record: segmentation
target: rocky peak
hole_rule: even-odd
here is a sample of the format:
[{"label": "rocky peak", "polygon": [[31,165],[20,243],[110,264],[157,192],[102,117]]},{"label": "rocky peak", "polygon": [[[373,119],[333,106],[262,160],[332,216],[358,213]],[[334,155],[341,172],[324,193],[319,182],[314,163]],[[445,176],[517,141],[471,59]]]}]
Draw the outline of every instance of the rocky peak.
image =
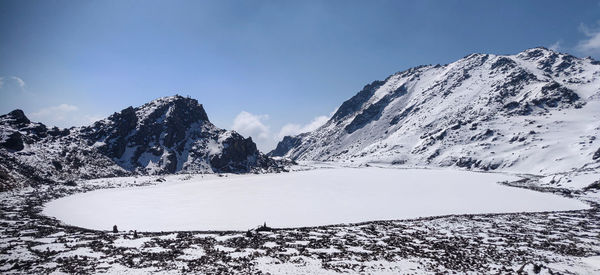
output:
[{"label": "rocky peak", "polygon": [[237,133],[219,129],[210,122],[204,108],[197,100],[176,95],[157,99],[138,107],[129,107],[102,120],[89,127],[84,127],[80,132],[90,146],[95,146],[102,153],[127,170],[143,173],[172,173],[180,171],[208,171],[231,172],[246,172],[264,164],[269,160],[259,152],[251,139],[245,139]]},{"label": "rocky peak", "polygon": [[194,99],[177,95],[174,96],[164,97],[156,99],[135,109],[135,112],[141,123],[152,121],[158,121],[179,120],[185,124],[189,124],[201,121],[209,121],[208,117],[202,105],[195,99]]},{"label": "rocky peak", "polygon": [[559,54],[555,51],[544,47],[539,46],[541,47],[536,47],[528,49],[525,50],[517,54],[517,57],[523,59],[537,59],[543,57],[552,56],[550,55]]},{"label": "rocky peak", "polygon": [[25,115],[23,111],[19,109],[16,109],[12,111],[5,115],[0,116],[0,120],[3,124],[7,124],[13,126],[17,128],[22,128],[28,126],[31,122]]},{"label": "rocky peak", "polygon": [[365,85],[361,91],[357,94],[348,100],[344,102],[338,109],[332,117],[331,120],[336,121],[340,121],[344,118],[360,110],[367,101],[372,97],[376,90],[382,86],[386,82],[382,81],[373,81],[372,83]]},{"label": "rocky peak", "polygon": [[300,145],[302,141],[301,136],[302,135],[297,135],[299,136],[284,136],[284,138],[278,143],[276,148],[267,154],[270,156],[274,156],[279,157],[286,155],[290,150],[296,146]]},{"label": "rocky peak", "polygon": [[25,144],[30,144],[47,137],[48,133],[47,127],[44,124],[31,122],[26,116],[22,110],[16,109],[7,114],[0,116],[0,126],[2,126],[2,136],[0,136],[0,147],[15,151],[19,151],[23,149]]},{"label": "rocky peak", "polygon": [[29,121],[21,110],[16,110],[0,117],[0,176],[5,172],[10,171],[9,177],[0,178],[0,187],[19,185],[25,181],[50,183],[76,179],[142,174],[195,173],[208,173],[217,172],[240,173],[278,170],[282,169],[277,162],[258,151],[251,138],[245,138],[234,131],[219,129],[210,122],[204,108],[197,100],[180,96],[172,96],[157,99],[138,107],[128,107],[88,126],[65,129],[53,128],[48,130],[43,124]]}]

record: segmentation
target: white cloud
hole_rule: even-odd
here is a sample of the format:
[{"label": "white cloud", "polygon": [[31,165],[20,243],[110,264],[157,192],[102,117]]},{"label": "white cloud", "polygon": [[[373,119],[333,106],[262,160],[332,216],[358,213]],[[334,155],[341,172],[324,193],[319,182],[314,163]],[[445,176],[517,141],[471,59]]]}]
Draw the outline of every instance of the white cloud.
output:
[{"label": "white cloud", "polygon": [[21,88],[25,88],[26,83],[25,82],[24,80],[18,77],[14,76],[12,76],[11,79],[17,82],[17,83]]},{"label": "white cloud", "polygon": [[4,76],[0,77],[0,89],[8,89],[15,90],[24,91],[26,84],[24,80],[19,77],[15,76]]},{"label": "white cloud", "polygon": [[592,29],[583,24],[581,24],[579,28],[580,32],[584,33],[587,38],[578,42],[578,44],[575,49],[583,53],[592,55],[596,54],[600,54],[600,29]]},{"label": "white cloud", "polygon": [[559,51],[561,48],[561,41],[556,41],[555,43],[551,44],[548,48],[551,50],[555,51]]},{"label": "white cloud", "polygon": [[327,122],[335,112],[333,112],[327,116],[318,116],[308,123],[304,125],[291,123],[285,125],[276,133],[272,133],[268,124],[269,116],[267,115],[256,115],[242,110],[234,119],[233,125],[231,128],[244,136],[250,136],[257,145],[260,150],[265,153],[275,148],[276,144],[286,135],[294,135],[315,130]]},{"label": "white cloud", "polygon": [[77,106],[66,104],[59,104],[61,105],[47,107],[41,109],[36,112],[30,114],[29,117],[34,121],[42,121],[42,122],[58,126],[64,127],[65,123],[68,121],[71,116],[71,114],[79,109]]},{"label": "white cloud", "polygon": [[51,127],[56,126],[66,128],[74,126],[88,125],[95,121],[96,121],[102,118],[96,115],[82,114],[80,112],[80,108],[77,106],[69,104],[61,104],[59,105],[46,107],[27,115],[33,121],[39,121]]},{"label": "white cloud", "polygon": [[270,137],[270,130],[269,126],[265,125],[265,121],[269,119],[268,115],[256,115],[245,111],[241,111],[234,119],[232,129],[238,132],[244,136],[252,137],[253,140],[257,145],[261,151],[269,149],[273,144],[272,140]]},{"label": "white cloud", "polygon": [[318,128],[323,125],[329,120],[330,116],[318,116],[312,120],[312,121],[305,125],[296,124],[290,123],[283,126],[275,138],[280,141],[284,136],[289,136],[312,131]]}]

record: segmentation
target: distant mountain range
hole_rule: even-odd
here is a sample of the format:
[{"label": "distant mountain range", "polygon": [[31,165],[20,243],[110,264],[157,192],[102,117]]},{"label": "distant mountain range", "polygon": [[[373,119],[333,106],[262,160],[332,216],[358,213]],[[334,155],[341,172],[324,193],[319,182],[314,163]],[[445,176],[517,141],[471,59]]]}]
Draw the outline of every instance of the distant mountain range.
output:
[{"label": "distant mountain range", "polygon": [[360,163],[381,162],[411,166],[456,166],[474,169],[510,171],[543,174],[583,169],[594,169],[600,167],[600,63],[590,58],[581,59],[544,48],[533,48],[514,55],[471,54],[451,64],[419,67],[396,73],[381,81],[374,81],[340,106],[328,122],[314,131],[284,138],[269,155],[286,157],[297,160],[339,161]]},{"label": "distant mountain range", "polygon": [[89,126],[66,129],[48,128],[40,123],[31,122],[21,110],[15,110],[5,115],[0,116],[0,189],[4,190],[16,185],[23,185],[47,182],[66,182],[70,180],[115,176],[175,173],[179,172],[200,173],[225,172],[240,173],[277,170],[279,165],[272,159],[259,152],[251,138],[245,138],[234,131],[219,129],[212,124],[202,106],[197,100],[178,96],[160,98],[136,108],[129,107]]},{"label": "distant mountain range", "polygon": [[544,174],[598,169],[600,164],[600,63],[588,57],[584,59],[542,48],[533,48],[514,55],[472,54],[450,64],[422,66],[396,73],[381,81],[374,81],[340,106],[328,122],[314,131],[286,137],[267,156],[258,151],[253,141],[236,133],[214,127],[198,100],[177,96],[160,98],[136,108],[130,107],[88,126],[67,129],[49,128],[40,123],[31,122],[20,109],[0,116],[0,191],[16,186],[58,182],[67,183],[71,180],[116,176],[156,174],[229,172],[238,173],[277,171],[282,169],[281,162],[270,157],[283,157],[295,160],[351,162],[360,164],[377,162],[408,166],[453,166],[471,169],[511,171],[525,173]]}]

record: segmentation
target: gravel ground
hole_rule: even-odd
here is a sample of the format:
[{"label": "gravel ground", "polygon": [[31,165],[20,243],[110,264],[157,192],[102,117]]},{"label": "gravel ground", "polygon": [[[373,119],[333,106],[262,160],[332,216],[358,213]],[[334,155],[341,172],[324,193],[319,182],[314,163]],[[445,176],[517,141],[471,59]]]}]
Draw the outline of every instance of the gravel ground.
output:
[{"label": "gravel ground", "polygon": [[[342,272],[423,274],[428,273],[463,273],[502,274],[506,273],[587,274],[600,273],[600,207],[591,201],[593,208],[586,210],[558,212],[446,216],[409,220],[368,222],[359,224],[287,229],[254,230],[247,232],[136,232],[118,232],[96,231],[64,225],[57,220],[40,215],[43,203],[55,198],[101,188],[124,187],[124,183],[112,183],[108,180],[105,185],[83,186],[41,186],[0,193],[0,273],[50,273],[55,272],[78,273],[183,273],[192,271],[198,273],[290,273],[317,274]],[[586,193],[568,194],[558,189],[541,190],[585,199]],[[150,178],[135,185],[157,184],[155,180]],[[510,185],[525,187],[532,186],[521,181]]]}]

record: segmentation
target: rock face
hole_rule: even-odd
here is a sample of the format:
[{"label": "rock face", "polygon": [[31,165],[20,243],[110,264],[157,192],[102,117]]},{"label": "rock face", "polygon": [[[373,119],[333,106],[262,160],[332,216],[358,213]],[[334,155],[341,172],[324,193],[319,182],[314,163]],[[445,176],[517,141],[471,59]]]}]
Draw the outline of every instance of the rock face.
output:
[{"label": "rock face", "polygon": [[111,160],[93,148],[86,145],[83,140],[69,130],[55,128],[49,129],[43,124],[30,121],[21,110],[15,110],[7,114],[0,116],[0,190],[4,191],[15,186],[62,182],[78,178],[90,178],[127,175],[129,173],[118,166]]},{"label": "rock face", "polygon": [[302,140],[301,135],[297,135],[299,136],[286,136],[278,143],[276,148],[270,152],[269,151],[268,155],[273,156],[283,156],[293,148],[298,146],[300,145]]},{"label": "rock face", "polygon": [[210,122],[204,108],[195,99],[173,96],[158,99],[136,108],[129,107],[89,126],[62,130],[57,128],[48,130],[43,124],[30,122],[21,110],[16,110],[0,117],[0,153],[2,157],[0,165],[0,179],[6,187],[19,182],[66,181],[71,179],[116,176],[136,174],[197,173],[227,172],[240,173],[273,169],[277,165],[273,160],[259,152],[251,138],[245,138],[235,132],[217,128]]},{"label": "rock face", "polygon": [[591,59],[582,59],[543,48],[533,48],[514,55],[473,54],[448,65],[421,66],[391,75],[383,81],[376,81],[366,86],[357,94],[342,104],[327,123],[314,131],[293,137],[287,137],[269,154],[301,160],[369,162],[373,161],[410,165],[456,166],[469,168],[546,173],[599,166],[592,160],[598,147],[596,138],[600,131],[600,63]]}]

